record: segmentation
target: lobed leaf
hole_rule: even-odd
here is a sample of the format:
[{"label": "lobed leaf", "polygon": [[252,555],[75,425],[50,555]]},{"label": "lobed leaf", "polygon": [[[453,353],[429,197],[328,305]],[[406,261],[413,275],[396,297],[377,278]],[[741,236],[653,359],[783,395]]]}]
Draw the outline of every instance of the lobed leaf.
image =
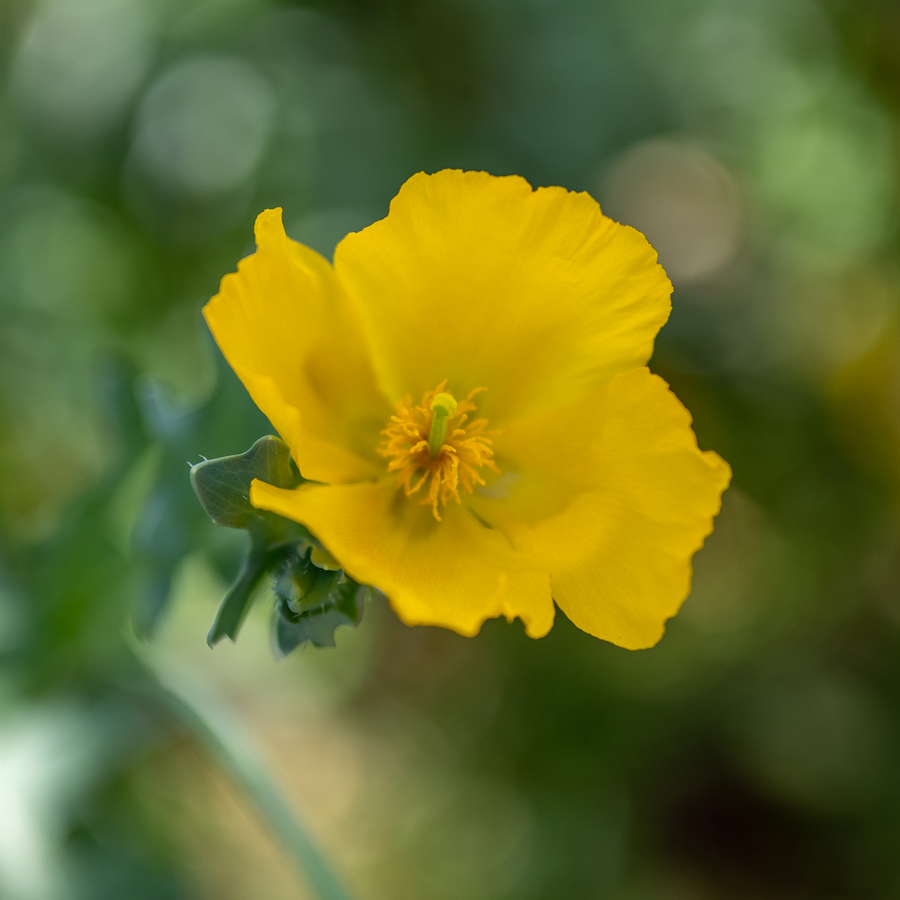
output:
[{"label": "lobed leaf", "polygon": [[238,529],[248,528],[262,514],[249,503],[250,485],[255,478],[278,487],[287,488],[295,487],[302,479],[286,444],[274,435],[258,439],[249,450],[242,454],[204,461],[191,467],[190,474],[192,484],[202,506],[215,524]]}]

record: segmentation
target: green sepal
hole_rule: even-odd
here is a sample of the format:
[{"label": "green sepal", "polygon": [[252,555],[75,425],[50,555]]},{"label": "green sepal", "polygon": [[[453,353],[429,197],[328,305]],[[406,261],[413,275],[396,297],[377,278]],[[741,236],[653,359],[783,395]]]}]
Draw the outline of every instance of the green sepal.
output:
[{"label": "green sepal", "polygon": [[263,514],[249,503],[250,484],[255,478],[280,488],[294,488],[303,481],[286,444],[277,437],[268,436],[258,439],[246,453],[204,461],[191,467],[190,474],[192,485],[202,506],[215,524],[238,529],[247,528]]}]

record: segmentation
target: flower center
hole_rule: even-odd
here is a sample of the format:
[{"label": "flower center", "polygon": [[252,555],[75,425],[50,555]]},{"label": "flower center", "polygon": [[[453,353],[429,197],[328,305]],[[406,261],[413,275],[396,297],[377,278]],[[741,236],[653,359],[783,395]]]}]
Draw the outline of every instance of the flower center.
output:
[{"label": "flower center", "polygon": [[474,486],[486,484],[478,471],[482,466],[499,473],[493,458],[492,442],[486,435],[487,420],[483,418],[468,422],[468,413],[476,408],[471,399],[486,388],[477,388],[458,404],[452,394],[444,391],[446,380],[424,395],[421,406],[413,406],[410,398],[396,405],[396,413],[381,433],[385,438],[377,452],[389,459],[388,472],[398,472],[398,485],[403,487],[408,498],[428,484],[427,491],[421,503],[431,505],[434,516],[439,522],[438,502],[445,506],[451,497],[461,503],[460,492],[472,493]]}]

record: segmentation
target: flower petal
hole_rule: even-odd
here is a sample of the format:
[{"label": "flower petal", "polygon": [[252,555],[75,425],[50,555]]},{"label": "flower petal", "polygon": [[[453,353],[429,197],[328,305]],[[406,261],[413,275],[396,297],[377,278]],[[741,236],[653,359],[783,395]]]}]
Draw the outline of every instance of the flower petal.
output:
[{"label": "flower petal", "polygon": [[584,400],[513,425],[495,440],[499,466],[522,477],[510,486],[507,497],[475,496],[469,500],[475,513],[507,535],[516,550],[543,558],[549,568],[554,599],[579,628],[631,650],[652,646],[663,636],[665,620],[674,615],[690,590],[691,558],[710,531],[732,472],[717,454],[698,450],[689,414],[662,379],[643,368],[618,376]]},{"label": "flower petal", "polygon": [[488,387],[478,409],[495,427],[532,412],[578,398],[612,376],[647,363],[655,335],[669,314],[671,285],[644,236],[605,217],[591,196],[554,187],[535,190],[521,177],[494,177],[485,173],[446,170],[430,176],[421,173],[409,179],[392,202],[388,217],[342,240],[335,253],[335,268],[357,305],[372,348],[374,365],[384,390],[394,401],[410,394],[416,399],[447,377],[449,391],[464,396],[474,387]]},{"label": "flower petal", "polygon": [[203,309],[209,326],[221,350],[253,398],[291,448],[292,454],[305,478],[338,483],[380,475],[385,463],[377,454],[378,435],[392,409],[377,387],[360,327],[330,264],[315,252],[287,238],[281,222],[281,209],[264,211],[256,221],[257,252],[239,263],[238,272],[224,277],[218,294]]},{"label": "flower petal", "polygon": [[392,607],[406,624],[442,625],[468,637],[476,634],[486,619],[502,615],[522,618],[529,636],[540,637],[550,630],[555,615],[547,572],[511,551],[503,536],[484,527],[460,506],[452,505],[442,511],[443,522],[435,521],[430,508],[406,497],[391,478],[376,483],[336,486],[305,485],[294,491],[280,489],[256,480],[252,483],[250,499],[253,505],[301,522],[313,532],[355,580],[378,587],[389,597]]}]

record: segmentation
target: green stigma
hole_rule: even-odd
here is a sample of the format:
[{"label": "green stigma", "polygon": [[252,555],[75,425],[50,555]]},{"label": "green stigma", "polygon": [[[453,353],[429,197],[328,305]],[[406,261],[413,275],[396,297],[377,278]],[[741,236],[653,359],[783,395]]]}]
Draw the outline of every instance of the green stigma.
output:
[{"label": "green stigma", "polygon": [[442,392],[435,395],[431,403],[433,414],[429,438],[429,448],[432,457],[436,457],[439,453],[446,437],[448,418],[455,414],[457,407],[457,402],[451,394]]}]

